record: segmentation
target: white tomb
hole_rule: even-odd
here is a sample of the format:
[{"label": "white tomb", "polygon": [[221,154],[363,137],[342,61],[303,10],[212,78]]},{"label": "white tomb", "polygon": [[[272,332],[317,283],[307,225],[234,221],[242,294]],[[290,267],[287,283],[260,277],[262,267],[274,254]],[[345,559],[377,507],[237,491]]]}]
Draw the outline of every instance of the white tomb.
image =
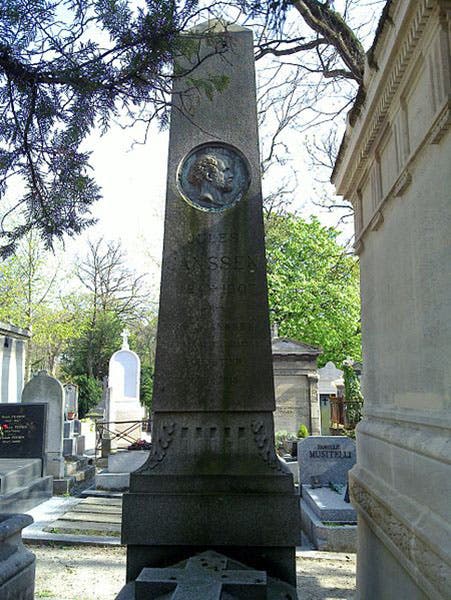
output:
[{"label": "white tomb", "polygon": [[[128,342],[129,332],[125,329],[122,333],[123,342],[121,349],[113,354],[110,359],[108,380],[109,400],[107,404],[106,421],[117,423],[114,427],[116,431],[124,431],[133,427],[133,423],[123,423],[118,425],[117,422],[132,421],[139,421],[143,419],[146,411],[140,402],[140,360],[137,354],[130,350]],[[142,437],[140,427],[135,427],[127,437],[137,440]],[[127,444],[125,440],[117,445],[123,446]]]}]

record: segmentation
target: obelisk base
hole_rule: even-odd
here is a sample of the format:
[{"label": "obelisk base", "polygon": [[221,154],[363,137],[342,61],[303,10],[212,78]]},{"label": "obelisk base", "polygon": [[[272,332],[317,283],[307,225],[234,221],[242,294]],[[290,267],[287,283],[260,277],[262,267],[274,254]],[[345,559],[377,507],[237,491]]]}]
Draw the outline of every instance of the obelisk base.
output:
[{"label": "obelisk base", "polygon": [[194,554],[207,550],[213,550],[245,563],[254,569],[264,569],[272,576],[294,585],[296,581],[295,564],[295,548],[299,543],[299,499],[296,494],[276,493],[249,494],[219,493],[172,493],[150,494],[133,492],[124,495],[124,519],[122,533],[122,543],[127,545],[127,581],[135,580],[143,568],[166,566],[188,558]]}]

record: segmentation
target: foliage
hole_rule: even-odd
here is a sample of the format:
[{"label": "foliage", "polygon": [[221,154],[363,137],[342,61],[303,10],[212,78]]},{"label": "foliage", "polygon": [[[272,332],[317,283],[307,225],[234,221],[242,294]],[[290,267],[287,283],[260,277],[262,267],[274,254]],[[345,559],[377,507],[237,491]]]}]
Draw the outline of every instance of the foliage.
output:
[{"label": "foliage", "polygon": [[14,251],[18,240],[32,228],[38,229],[48,248],[65,232],[71,235],[77,234],[93,222],[90,216],[90,205],[100,197],[100,190],[89,171],[90,152],[82,149],[81,145],[95,126],[106,132],[112,118],[117,118],[120,112],[133,120],[151,118],[160,114],[166,120],[167,95],[170,89],[170,64],[173,58],[189,41],[179,35],[197,4],[195,0],[181,2],[151,0],[139,7],[128,1],[112,2],[79,0],[74,2],[31,0],[25,4],[18,0],[1,3],[0,45],[0,193],[4,192],[10,177],[21,177],[24,192],[15,205],[23,208],[24,221],[2,231],[3,245],[1,252],[4,257]]},{"label": "foliage", "polygon": [[145,406],[150,415],[152,407],[153,391],[153,380],[154,374],[153,369],[153,365],[146,364],[141,366],[140,379],[140,400],[142,405]]},{"label": "foliage", "polygon": [[95,378],[83,374],[70,377],[72,382],[78,385],[78,390],[79,394],[78,399],[78,413],[80,419],[84,418],[86,414],[100,402],[102,398],[102,384]]},{"label": "foliage", "polygon": [[[198,35],[188,31],[193,25],[212,17],[222,16],[254,28],[257,48],[256,57],[263,60],[266,74],[260,84],[260,117],[277,124],[262,164],[282,162],[286,149],[284,132],[287,127],[303,130],[331,120],[349,107],[363,78],[364,52],[361,41],[374,30],[374,21],[386,0],[371,0],[359,13],[358,0],[340,0],[341,13],[332,3],[315,0],[274,1],[270,0],[238,0],[200,3],[196,0],[149,0],[142,4],[126,0],[107,2],[103,0],[86,1],[9,0],[0,4],[0,198],[3,204],[3,218],[0,224],[0,256],[5,257],[16,251],[18,241],[35,227],[48,249],[65,234],[76,235],[93,222],[90,209],[102,193],[90,169],[90,134],[95,130],[105,133],[113,122],[123,126],[140,124],[147,135],[151,121],[156,118],[163,127],[167,124],[172,78],[186,74],[189,92],[205,93],[210,99],[227,84],[218,72],[202,80],[196,74]],[[179,64],[173,71],[172,64],[182,52],[193,61],[185,74]],[[211,44],[211,54],[222,52],[225,46]],[[11,201],[5,209],[4,197]],[[9,185],[14,192],[6,195]],[[335,107],[330,111],[330,98]],[[368,5],[376,8],[368,12]]]},{"label": "foliage", "polygon": [[139,331],[142,327],[141,321],[148,314],[148,299],[142,276],[128,268],[126,257],[119,242],[112,242],[102,239],[88,243],[88,252],[85,258],[79,261],[76,268],[76,274],[85,291],[84,300],[86,315],[86,326],[80,336],[72,341],[64,356],[64,370],[71,374],[86,374],[99,380],[108,375],[109,358],[120,346],[120,335],[125,326],[133,326]]},{"label": "foliage", "polygon": [[119,349],[120,335],[123,329],[124,324],[114,312],[105,311],[99,314],[96,319],[95,323],[90,322],[80,336],[72,339],[66,351],[63,356],[63,370],[66,374],[73,375],[81,375],[85,374],[100,381],[108,374],[109,361],[112,354]]},{"label": "foliage", "polygon": [[297,434],[297,437],[300,438],[305,438],[310,436],[307,426],[305,424],[301,424],[299,427]]},{"label": "foliage", "polygon": [[353,365],[353,361],[349,358],[343,361],[343,375],[345,391],[346,418],[348,425],[354,428],[361,419],[362,418],[363,398],[359,379]]},{"label": "foliage", "polygon": [[295,215],[285,214],[279,215],[273,214],[266,220],[266,237],[270,315],[273,323],[277,323],[280,337],[290,337],[323,348],[323,353],[319,358],[320,367],[330,360],[339,365],[348,354],[360,358],[360,308],[358,263],[354,257],[347,256],[344,249],[337,242],[338,231],[333,228],[323,227],[315,217],[309,222]]},{"label": "foliage", "polygon": [[296,434],[292,432],[288,432],[287,430],[280,430],[275,433],[275,443],[276,451],[280,454],[289,453],[290,451],[288,447],[289,442],[296,440]]}]

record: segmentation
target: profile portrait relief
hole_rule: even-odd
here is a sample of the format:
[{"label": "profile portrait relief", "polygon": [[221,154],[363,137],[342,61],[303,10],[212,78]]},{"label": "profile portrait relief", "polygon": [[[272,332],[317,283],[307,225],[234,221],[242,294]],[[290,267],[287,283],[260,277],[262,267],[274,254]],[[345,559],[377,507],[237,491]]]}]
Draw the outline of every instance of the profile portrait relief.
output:
[{"label": "profile portrait relief", "polygon": [[201,210],[218,212],[231,207],[237,203],[248,189],[250,180],[247,162],[241,152],[231,146],[224,144],[203,144],[196,148],[183,160],[179,168],[178,177],[178,185],[184,199],[193,206]]}]

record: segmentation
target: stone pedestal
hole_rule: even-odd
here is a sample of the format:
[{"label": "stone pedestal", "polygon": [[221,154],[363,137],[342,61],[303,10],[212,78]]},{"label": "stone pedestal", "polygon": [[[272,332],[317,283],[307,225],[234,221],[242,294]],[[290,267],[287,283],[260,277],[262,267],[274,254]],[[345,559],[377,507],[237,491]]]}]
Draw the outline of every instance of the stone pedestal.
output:
[{"label": "stone pedestal", "polygon": [[33,520],[31,516],[23,514],[0,514],[0,599],[5,600],[34,600],[35,566],[35,555],[25,548],[22,542],[21,532],[23,528],[31,524]]}]

